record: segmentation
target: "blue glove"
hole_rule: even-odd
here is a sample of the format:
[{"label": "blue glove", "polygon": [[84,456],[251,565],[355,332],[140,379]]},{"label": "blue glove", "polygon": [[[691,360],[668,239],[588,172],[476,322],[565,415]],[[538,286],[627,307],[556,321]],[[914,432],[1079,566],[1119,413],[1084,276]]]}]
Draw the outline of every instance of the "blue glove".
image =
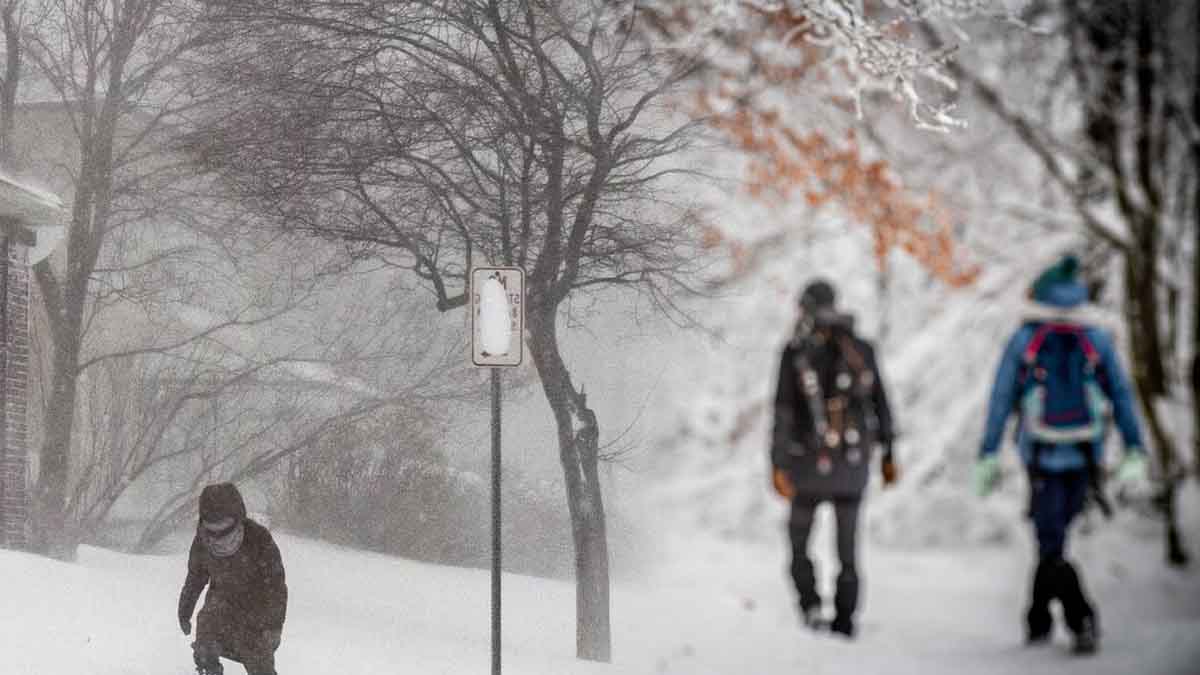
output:
[{"label": "blue glove", "polygon": [[994,455],[988,455],[979,459],[974,469],[973,476],[973,485],[975,493],[981,497],[986,497],[994,490],[999,478],[999,459]]}]

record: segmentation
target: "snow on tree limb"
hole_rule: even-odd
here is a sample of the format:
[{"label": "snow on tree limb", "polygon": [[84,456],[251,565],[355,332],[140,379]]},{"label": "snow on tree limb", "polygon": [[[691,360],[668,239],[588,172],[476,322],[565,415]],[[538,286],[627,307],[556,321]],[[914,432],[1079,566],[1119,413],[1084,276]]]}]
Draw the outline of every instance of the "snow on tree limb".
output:
[{"label": "snow on tree limb", "polygon": [[[1013,10],[985,0],[892,0],[859,2],[848,0],[654,0],[637,8],[641,29],[670,56],[699,64],[689,111],[723,134],[750,162],[744,186],[752,198],[786,202],[790,195],[800,194],[813,212],[831,204],[854,221],[871,228],[880,264],[894,247],[914,257],[936,277],[953,286],[970,284],[979,268],[963,261],[947,215],[934,198],[911,194],[883,162],[865,159],[853,135],[853,126],[863,118],[867,98],[882,92],[904,108],[916,128],[946,134],[966,125],[943,96],[957,91],[957,82],[945,64],[958,48],[955,44],[931,49],[915,28],[930,22],[950,23],[978,16],[1012,18]],[[713,227],[706,235],[707,246],[729,246],[736,276],[753,266],[752,248],[735,233]]]},{"label": "snow on tree limb", "polygon": [[[789,90],[792,96],[849,96],[860,115],[863,95],[882,91],[905,105],[917,127],[944,132],[963,126],[964,121],[953,115],[952,106],[935,102],[931,95],[922,94],[922,82],[952,92],[956,84],[942,66],[957,46],[931,50],[907,37],[912,24],[918,21],[955,22],[977,16],[1014,18],[1012,8],[1002,9],[990,0],[887,0],[881,2],[843,0],[654,0],[634,8],[664,50],[705,63],[710,73],[735,75],[740,85],[739,97],[748,105],[771,90]],[[814,80],[822,84],[823,94],[813,89]],[[783,71],[792,74],[788,79],[778,77]]]}]

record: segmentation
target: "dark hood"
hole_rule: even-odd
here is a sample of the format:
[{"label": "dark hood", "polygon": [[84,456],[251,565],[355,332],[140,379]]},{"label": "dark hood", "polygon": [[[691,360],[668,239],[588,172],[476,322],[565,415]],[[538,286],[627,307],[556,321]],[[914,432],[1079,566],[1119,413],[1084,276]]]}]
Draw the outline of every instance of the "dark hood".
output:
[{"label": "dark hood", "polygon": [[201,493],[199,503],[199,515],[201,520],[216,521],[226,517],[233,517],[239,522],[245,519],[247,515],[245,504],[241,494],[233,483],[221,483],[206,486]]}]

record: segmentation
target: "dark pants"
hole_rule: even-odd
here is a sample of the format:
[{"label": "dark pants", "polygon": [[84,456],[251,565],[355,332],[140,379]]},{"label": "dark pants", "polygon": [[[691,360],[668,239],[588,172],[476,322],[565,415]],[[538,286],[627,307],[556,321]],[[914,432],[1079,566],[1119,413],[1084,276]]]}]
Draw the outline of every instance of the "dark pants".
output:
[{"label": "dark pants", "polygon": [[1031,477],[1032,496],[1031,513],[1039,546],[1039,561],[1034,574],[1031,603],[1027,618],[1031,637],[1049,634],[1051,623],[1049,604],[1057,598],[1062,605],[1065,620],[1070,630],[1079,631],[1085,617],[1095,618],[1095,613],[1087,598],[1077,571],[1065,558],[1067,532],[1072,521],[1082,510],[1089,487],[1088,476],[1085,470],[1059,473],[1041,473]]},{"label": "dark pants", "polygon": [[219,659],[224,658],[242,663],[248,675],[276,675],[274,654],[277,644],[268,644],[263,630],[243,625],[236,612],[232,608],[216,599],[209,599],[197,616],[196,640],[193,644],[194,659],[198,672],[204,675],[222,675],[224,671]]},{"label": "dark pants", "polygon": [[821,599],[817,593],[814,567],[807,553],[808,543],[817,506],[824,501],[831,502],[835,510],[837,530],[837,551],[841,569],[837,578],[835,600],[836,621],[848,626],[858,605],[859,581],[856,563],[856,541],[858,516],[861,500],[858,496],[827,499],[798,494],[793,500],[789,528],[793,552],[791,572],[799,597],[800,606],[804,610],[821,605]]}]

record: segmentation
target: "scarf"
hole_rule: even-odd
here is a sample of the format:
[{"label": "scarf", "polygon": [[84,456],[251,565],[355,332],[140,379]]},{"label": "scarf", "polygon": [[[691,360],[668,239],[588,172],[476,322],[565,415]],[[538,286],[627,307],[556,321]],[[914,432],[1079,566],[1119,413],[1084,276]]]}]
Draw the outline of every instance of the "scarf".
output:
[{"label": "scarf", "polygon": [[214,528],[207,523],[201,525],[202,540],[212,555],[219,558],[230,557],[238,551],[244,539],[244,524],[240,521],[235,524]]}]

